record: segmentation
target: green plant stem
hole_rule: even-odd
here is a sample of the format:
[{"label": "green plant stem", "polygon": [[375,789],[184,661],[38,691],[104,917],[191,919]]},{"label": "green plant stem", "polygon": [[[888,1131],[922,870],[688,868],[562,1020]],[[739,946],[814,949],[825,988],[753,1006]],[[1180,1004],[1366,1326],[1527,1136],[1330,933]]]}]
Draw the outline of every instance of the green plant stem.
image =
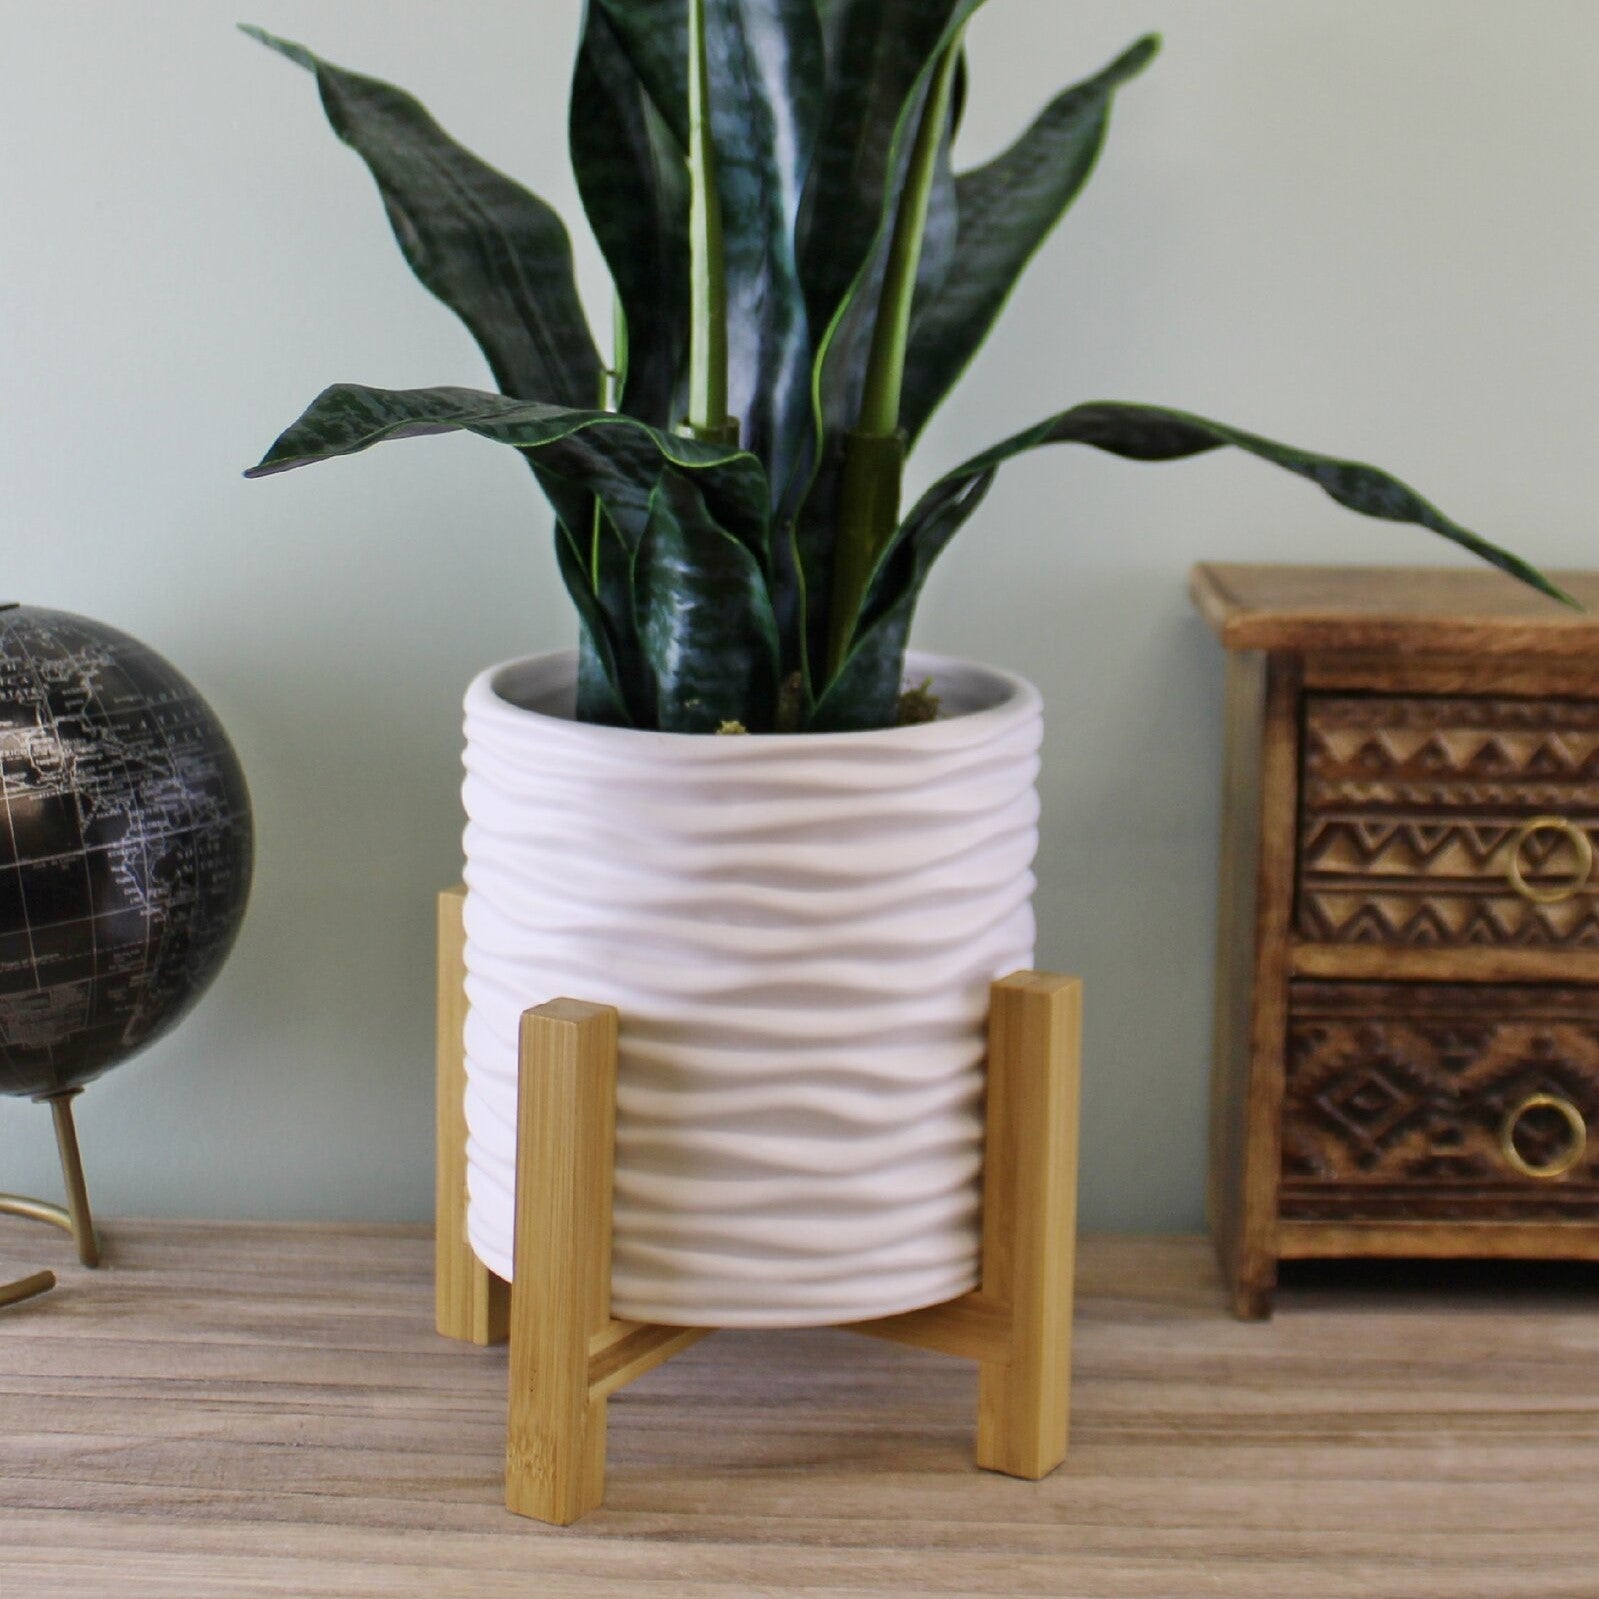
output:
[{"label": "green plant stem", "polygon": [[963,41],[959,33],[946,50],[930,87],[906,179],[890,249],[865,380],[858,431],[871,435],[889,435],[899,430],[903,378],[916,285],[941,144],[949,118],[951,97]]},{"label": "green plant stem", "polygon": [[841,496],[842,514],[834,568],[834,603],[830,626],[828,678],[836,676],[847,655],[874,567],[898,527],[906,446],[905,436],[898,431],[884,436],[851,431],[846,440]]},{"label": "green plant stem", "polygon": [[835,676],[848,654],[872,572],[898,525],[906,447],[900,428],[903,383],[911,320],[932,192],[962,46],[962,35],[957,33],[940,60],[928,90],[892,236],[864,384],[860,417],[846,440],[829,635],[828,676]]},{"label": "green plant stem", "polygon": [[[613,344],[611,366],[603,373],[600,410],[620,411],[625,382],[628,354],[628,332],[625,312],[620,296],[613,297]],[[592,592],[597,596],[601,589],[600,554],[603,530],[601,505],[597,497],[594,502],[591,525],[590,578]]]},{"label": "green plant stem", "polygon": [[691,279],[691,323],[688,431],[708,442],[727,443],[727,376],[728,362],[727,305],[722,217],[717,182],[717,163],[711,124],[705,0],[689,0],[689,132]]},{"label": "green plant stem", "polygon": [[629,332],[626,314],[620,295],[613,295],[613,345],[611,366],[607,373],[606,396],[602,403],[602,409],[620,410],[626,382],[629,360]]}]

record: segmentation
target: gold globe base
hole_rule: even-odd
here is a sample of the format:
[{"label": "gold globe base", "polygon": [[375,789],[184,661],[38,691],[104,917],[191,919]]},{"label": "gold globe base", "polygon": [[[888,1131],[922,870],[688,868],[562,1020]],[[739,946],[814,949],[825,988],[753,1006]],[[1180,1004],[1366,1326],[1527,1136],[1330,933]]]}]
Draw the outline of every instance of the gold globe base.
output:
[{"label": "gold globe base", "polygon": [[[87,1267],[97,1267],[100,1262],[99,1245],[93,1222],[72,1109],[72,1101],[81,1090],[75,1089],[41,1097],[51,1108],[67,1201],[66,1207],[24,1196],[0,1194],[0,1212],[47,1223],[62,1228],[73,1237],[80,1262]],[[56,1286],[54,1273],[45,1271],[0,1284],[0,1307],[17,1304],[43,1293]]]}]

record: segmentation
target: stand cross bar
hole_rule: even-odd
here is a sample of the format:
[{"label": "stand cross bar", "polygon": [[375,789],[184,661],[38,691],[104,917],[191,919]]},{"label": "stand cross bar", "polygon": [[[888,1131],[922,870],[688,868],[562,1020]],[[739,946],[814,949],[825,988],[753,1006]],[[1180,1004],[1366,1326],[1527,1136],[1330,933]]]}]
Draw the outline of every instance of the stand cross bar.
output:
[{"label": "stand cross bar", "polygon": [[[436,1311],[441,1335],[481,1345],[510,1340],[510,1403],[504,1492],[511,1511],[564,1526],[601,1505],[604,1491],[607,1398],[715,1329],[634,1323],[611,1316],[610,1283],[618,1016],[613,1008],[562,998],[524,1013],[521,1026],[514,1289],[477,1261],[465,1236],[462,891],[440,896]],[[1026,1479],[1040,1479],[1060,1464],[1067,1450],[1075,1215],[1081,985],[1075,978],[1021,971],[991,987],[980,1287],[948,1302],[839,1329],[973,1359],[980,1367],[975,1461],[983,1468]]]}]

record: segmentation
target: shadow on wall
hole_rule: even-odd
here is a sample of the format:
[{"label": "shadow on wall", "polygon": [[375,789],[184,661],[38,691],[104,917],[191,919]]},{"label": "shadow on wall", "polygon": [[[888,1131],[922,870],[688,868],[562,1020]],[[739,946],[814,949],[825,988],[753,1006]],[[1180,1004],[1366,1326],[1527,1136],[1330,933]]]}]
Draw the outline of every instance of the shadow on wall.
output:
[{"label": "shadow on wall", "polygon": [[[1039,961],[1086,979],[1082,1157],[1083,1226],[1121,1231],[1202,1227],[1212,1003],[1211,993],[1221,772],[1222,661],[1200,619],[1147,605],[1148,583],[1120,574],[1080,588],[1068,610],[1134,620],[1113,648],[1090,648],[1056,676],[1100,686],[1098,692],[1054,694],[1046,743],[1043,836],[1039,865]],[[1073,747],[1094,750],[1093,762],[1073,762]],[[1070,637],[1069,617],[1058,633]]]}]

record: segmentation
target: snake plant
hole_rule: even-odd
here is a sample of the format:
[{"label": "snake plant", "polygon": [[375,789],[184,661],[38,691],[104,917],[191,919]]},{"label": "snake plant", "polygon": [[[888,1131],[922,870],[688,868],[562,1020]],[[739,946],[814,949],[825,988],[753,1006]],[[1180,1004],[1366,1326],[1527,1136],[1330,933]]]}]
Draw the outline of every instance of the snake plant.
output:
[{"label": "snake plant", "polygon": [[587,0],[572,87],[569,145],[583,204],[616,285],[615,351],[604,361],[580,306],[568,233],[549,205],[454,142],[407,92],[327,63],[298,44],[245,30],[314,74],[332,128],[371,168],[401,250],[417,277],[465,323],[485,355],[498,392],[444,387],[396,392],[342,383],[324,390],[251,472],[259,476],[362,450],[384,440],[463,429],[519,451],[554,510],[556,562],[580,620],[579,718],[661,731],[836,731],[880,727],[897,719],[912,614],[933,562],[982,501],[1002,463],[1039,445],[1074,442],[1137,461],[1171,461],[1230,446],[1304,477],[1354,512],[1426,528],[1557,599],[1565,596],[1536,569],[1457,524],[1392,476],[1171,409],[1129,403],[1082,403],[982,451],[905,508],[901,490],[904,457],[988,334],[1021,272],[1092,174],[1115,97],[1158,52],[1151,36],[1057,98],[993,161],[958,174],[951,157],[966,93],[963,30],[984,0]]}]

